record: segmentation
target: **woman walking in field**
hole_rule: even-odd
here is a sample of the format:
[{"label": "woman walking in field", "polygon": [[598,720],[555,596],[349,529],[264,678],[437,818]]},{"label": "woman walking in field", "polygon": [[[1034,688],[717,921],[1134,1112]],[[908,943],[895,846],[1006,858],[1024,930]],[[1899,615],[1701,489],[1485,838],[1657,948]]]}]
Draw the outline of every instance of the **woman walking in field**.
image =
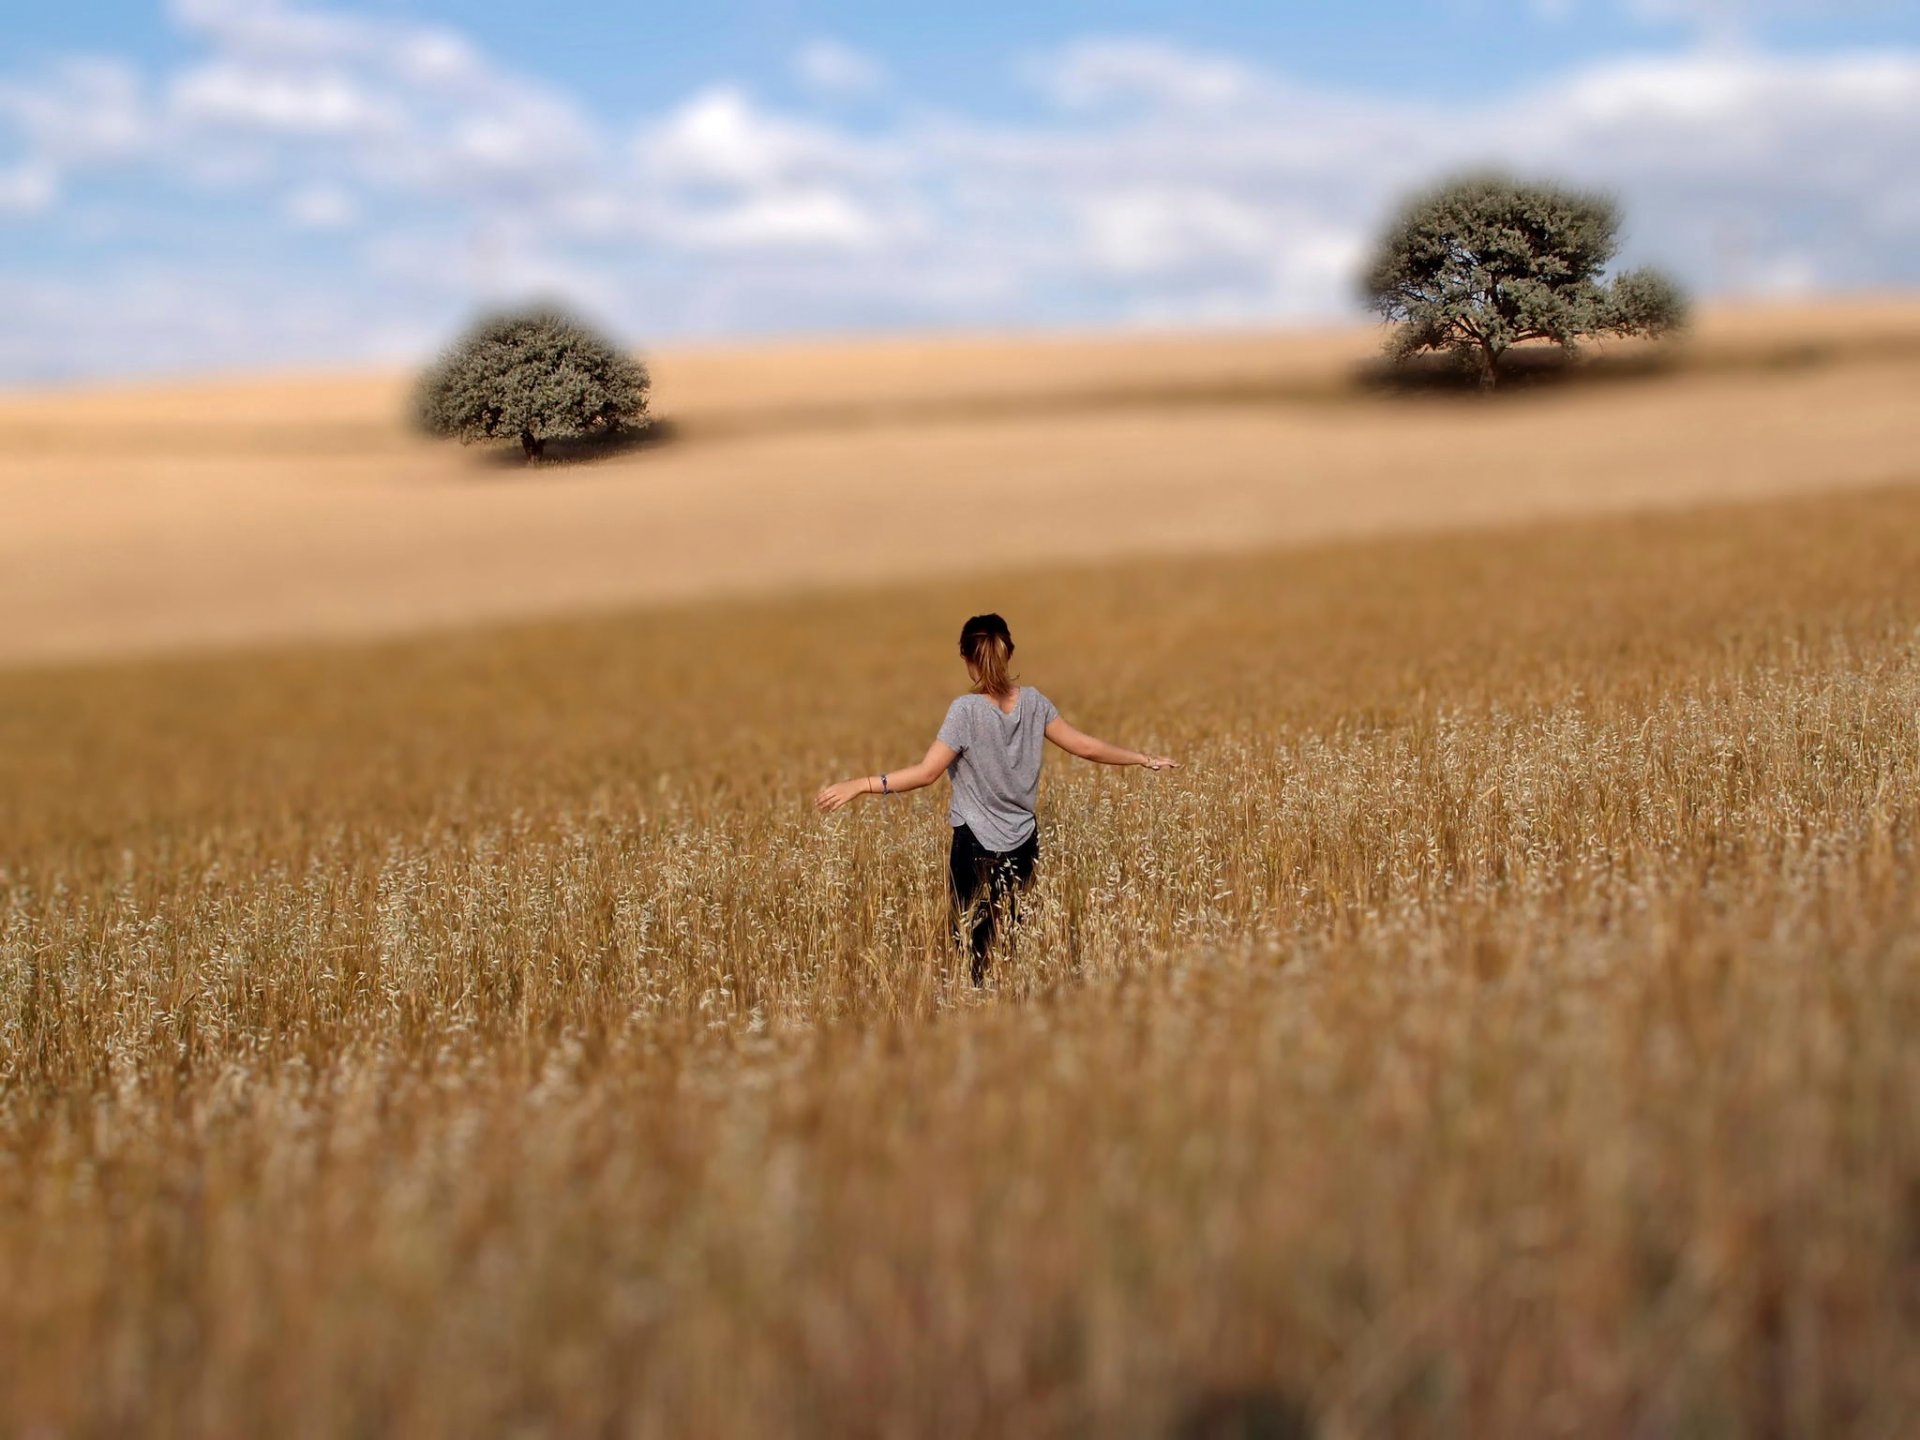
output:
[{"label": "woman walking in field", "polygon": [[1155,771],[1176,766],[1172,759],[1125,749],[1087,735],[1064,720],[1046,697],[1031,686],[1017,686],[1007,670],[1014,647],[1008,626],[997,613],[969,618],[961,633],[959,649],[974,689],[952,701],[937,737],[919,764],[824,786],[815,799],[818,810],[832,813],[865,795],[903,793],[933,784],[943,773],[951,777],[949,887],[956,941],[970,945],[974,984],[982,982],[1000,911],[1006,908],[1017,921],[1017,894],[1030,886],[1040,847],[1035,810],[1044,738],[1077,757],[1108,765],[1140,765]]}]

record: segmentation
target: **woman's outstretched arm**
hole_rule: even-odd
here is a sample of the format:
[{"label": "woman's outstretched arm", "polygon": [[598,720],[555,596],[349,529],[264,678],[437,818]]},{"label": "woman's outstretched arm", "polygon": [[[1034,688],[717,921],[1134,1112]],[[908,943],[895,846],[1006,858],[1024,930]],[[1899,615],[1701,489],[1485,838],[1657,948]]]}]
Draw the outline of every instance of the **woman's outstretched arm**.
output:
[{"label": "woman's outstretched arm", "polygon": [[1152,755],[1120,747],[1082,732],[1057,715],[1044,728],[1047,739],[1072,755],[1097,763],[1118,766],[1139,765],[1154,770],[1176,767],[1178,762],[1166,756]]},{"label": "woman's outstretched arm", "polygon": [[816,796],[816,809],[828,814],[867,794],[902,793],[932,785],[952,764],[960,752],[936,739],[921,762],[885,774],[883,787],[883,775],[857,777],[823,787]]}]

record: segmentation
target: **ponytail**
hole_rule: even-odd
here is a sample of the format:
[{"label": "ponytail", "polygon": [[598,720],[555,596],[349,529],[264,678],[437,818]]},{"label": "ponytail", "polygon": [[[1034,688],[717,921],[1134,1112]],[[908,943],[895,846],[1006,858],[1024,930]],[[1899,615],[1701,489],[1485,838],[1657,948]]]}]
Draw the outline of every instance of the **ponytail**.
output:
[{"label": "ponytail", "polygon": [[1006,696],[1013,689],[1009,665],[1014,646],[1008,626],[998,614],[990,613],[972,617],[965,624],[960,639],[960,653],[974,673],[978,692],[996,698]]}]

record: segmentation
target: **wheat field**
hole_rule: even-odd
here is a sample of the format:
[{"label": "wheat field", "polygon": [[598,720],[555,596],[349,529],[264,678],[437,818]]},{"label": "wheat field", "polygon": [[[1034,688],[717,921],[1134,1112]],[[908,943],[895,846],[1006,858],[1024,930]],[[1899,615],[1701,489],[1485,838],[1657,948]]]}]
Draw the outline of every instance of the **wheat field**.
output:
[{"label": "wheat field", "polygon": [[[1084,561],[378,642],[0,670],[0,1430],[9,1433],[854,1436],[1902,1436],[1920,1404],[1920,489],[1897,485],[1843,494],[1196,556]],[[943,941],[944,804],[936,790],[817,819],[807,803],[820,780],[918,758],[958,680],[958,621],[991,605],[1013,621],[1020,669],[1083,728],[1183,757],[1170,775],[1048,764],[1036,903],[980,992]]]}]

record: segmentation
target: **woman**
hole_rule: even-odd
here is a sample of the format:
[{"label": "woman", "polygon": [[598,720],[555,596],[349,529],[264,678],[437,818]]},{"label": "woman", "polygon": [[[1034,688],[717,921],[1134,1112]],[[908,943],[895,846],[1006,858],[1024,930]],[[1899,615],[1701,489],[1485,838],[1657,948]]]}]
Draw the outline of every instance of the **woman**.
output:
[{"label": "woman", "polygon": [[1175,766],[1174,760],[1118,747],[1085,734],[1066,722],[1039,690],[1015,684],[1007,669],[1014,647],[1007,624],[997,613],[971,617],[962,629],[959,648],[974,689],[954,700],[933,744],[921,762],[905,769],[828,784],[815,797],[818,810],[832,813],[864,795],[902,793],[931,785],[944,773],[953,780],[949,819],[953,831],[949,876],[955,934],[970,943],[974,984],[982,983],[1000,908],[1011,907],[1017,920],[1016,894],[1029,886],[1039,851],[1035,808],[1044,739],[1081,758],[1109,765],[1140,765],[1156,771]]}]

